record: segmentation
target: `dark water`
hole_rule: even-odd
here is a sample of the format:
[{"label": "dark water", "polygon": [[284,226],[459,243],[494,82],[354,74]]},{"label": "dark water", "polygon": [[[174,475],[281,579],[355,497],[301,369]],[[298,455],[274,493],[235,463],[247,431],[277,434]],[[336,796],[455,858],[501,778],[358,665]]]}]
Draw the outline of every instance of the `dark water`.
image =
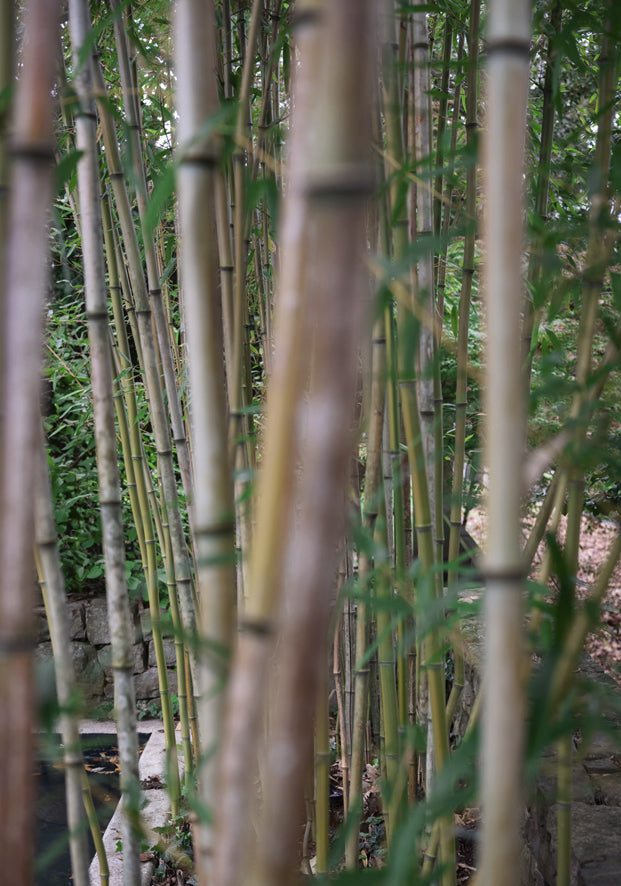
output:
[{"label": "dark water", "polygon": [[[36,808],[35,839],[35,886],[67,886],[71,881],[71,868],[67,829],[65,794],[65,783],[60,736],[48,735],[41,739],[40,755],[35,774]],[[94,734],[83,737],[83,754],[93,797],[101,828],[103,833],[117,805],[120,796],[116,734]],[[87,832],[90,856],[94,855],[94,845],[89,831]],[[139,735],[141,750],[149,736]]]}]

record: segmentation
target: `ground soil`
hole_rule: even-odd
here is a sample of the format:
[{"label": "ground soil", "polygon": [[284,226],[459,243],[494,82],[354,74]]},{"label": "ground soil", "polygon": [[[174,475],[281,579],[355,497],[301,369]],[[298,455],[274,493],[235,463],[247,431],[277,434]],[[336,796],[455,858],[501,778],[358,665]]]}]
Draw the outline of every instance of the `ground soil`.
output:
[{"label": "ground soil", "polygon": [[[621,685],[621,559],[613,572],[608,591],[601,606],[601,624],[589,636],[586,643],[586,651],[601,667]],[[576,592],[579,599],[588,599],[589,590],[597,578],[600,569],[605,561],[613,541],[619,529],[612,521],[586,514],[582,516],[578,580]],[[470,511],[466,528],[479,544],[484,545],[486,534],[486,519],[482,507]],[[523,531],[525,540],[535,517],[534,511],[524,519]],[[562,516],[557,539],[561,545],[565,540],[566,518]],[[536,577],[543,546],[540,546],[532,577]]]}]

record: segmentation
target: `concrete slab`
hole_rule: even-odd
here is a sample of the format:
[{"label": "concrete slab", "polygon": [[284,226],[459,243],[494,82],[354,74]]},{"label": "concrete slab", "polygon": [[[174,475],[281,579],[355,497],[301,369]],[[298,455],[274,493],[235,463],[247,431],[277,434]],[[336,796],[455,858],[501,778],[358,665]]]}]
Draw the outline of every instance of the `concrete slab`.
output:
[{"label": "concrete slab", "polygon": [[[145,805],[141,814],[147,841],[151,838],[154,844],[157,840],[157,834],[153,833],[153,829],[167,825],[170,812],[170,804],[168,794],[165,788],[166,770],[165,737],[161,720],[139,721],[139,732],[151,734],[141,755],[139,763],[139,775],[142,782],[148,779],[150,784],[160,784],[155,787],[150,786],[144,789]],[[108,886],[123,886],[123,852],[117,850],[117,846],[122,839],[121,832],[123,809],[122,800],[118,805],[106,830],[103,838],[109,869]],[[116,727],[113,722],[90,721],[81,732],[86,733],[93,732],[116,733]],[[153,873],[154,863],[152,859],[141,862],[141,886],[149,886]],[[101,886],[99,859],[95,856],[90,864],[89,873],[91,886]],[[183,760],[180,749],[180,775],[183,775]],[[158,775],[158,781],[152,777]]]}]

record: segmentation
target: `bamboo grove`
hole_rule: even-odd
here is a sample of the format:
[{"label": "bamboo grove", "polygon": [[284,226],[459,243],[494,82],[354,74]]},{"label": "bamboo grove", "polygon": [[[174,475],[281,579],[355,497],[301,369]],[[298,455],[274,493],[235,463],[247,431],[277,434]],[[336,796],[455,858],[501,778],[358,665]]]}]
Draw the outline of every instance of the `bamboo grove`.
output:
[{"label": "bamboo grove", "polygon": [[[618,74],[621,14],[613,0],[585,4],[518,0],[446,0],[425,6],[393,0],[67,0],[2,0],[0,37],[1,429],[0,636],[0,852],[16,884],[32,883],[33,735],[37,725],[32,618],[36,566],[54,648],[58,726],[63,738],[73,882],[89,883],[85,834],[94,813],[80,753],[78,693],[69,650],[65,579],[55,523],[64,504],[54,483],[53,441],[64,432],[59,388],[41,429],[39,379],[61,355],[56,319],[71,307],[89,377],[80,388],[97,477],[101,559],[110,624],[124,820],[124,884],[138,884],[143,841],[129,610],[130,554],[156,652],[172,815],[192,809],[196,883],[285,886],[300,876],[397,883],[456,883],[456,812],[482,806],[476,883],[519,884],[523,813],[541,754],[554,746],[558,761],[558,884],[571,882],[571,731],[587,728],[574,673],[621,552],[619,533],[584,600],[575,595],[582,513],[592,500],[608,520],[619,521],[619,496],[593,478],[619,476],[618,395],[621,290],[617,240],[621,186]],[[367,814],[362,775],[374,760],[381,777],[381,849],[371,864],[360,842]],[[465,647],[479,633],[486,643],[481,688],[470,711],[464,711]],[[465,516],[479,503],[487,511],[487,539],[473,566],[464,552]],[[179,726],[177,735],[164,649],[164,638],[174,636]],[[329,817],[336,771],[343,813]],[[107,862],[97,839],[103,885]]]}]

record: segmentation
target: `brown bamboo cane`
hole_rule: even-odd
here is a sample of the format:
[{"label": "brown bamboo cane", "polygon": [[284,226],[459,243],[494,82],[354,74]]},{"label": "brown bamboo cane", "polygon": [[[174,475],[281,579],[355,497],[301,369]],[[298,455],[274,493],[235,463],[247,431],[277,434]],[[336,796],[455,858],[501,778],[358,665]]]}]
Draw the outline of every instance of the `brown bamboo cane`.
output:
[{"label": "brown bamboo cane", "polygon": [[54,150],[53,125],[53,89],[56,67],[60,8],[54,0],[32,0],[24,4],[20,76],[16,86],[11,144],[12,164],[4,259],[2,341],[3,366],[0,396],[0,488],[2,492],[2,513],[0,519],[0,560],[4,572],[0,595],[0,709],[4,716],[0,737],[0,809],[10,810],[0,832],[0,849],[3,858],[10,859],[11,877],[20,884],[32,882],[34,802],[32,776],[34,709],[34,662],[32,553],[34,540],[34,467],[39,456],[39,382],[41,369],[43,304],[49,283],[49,214],[52,198]]}]

